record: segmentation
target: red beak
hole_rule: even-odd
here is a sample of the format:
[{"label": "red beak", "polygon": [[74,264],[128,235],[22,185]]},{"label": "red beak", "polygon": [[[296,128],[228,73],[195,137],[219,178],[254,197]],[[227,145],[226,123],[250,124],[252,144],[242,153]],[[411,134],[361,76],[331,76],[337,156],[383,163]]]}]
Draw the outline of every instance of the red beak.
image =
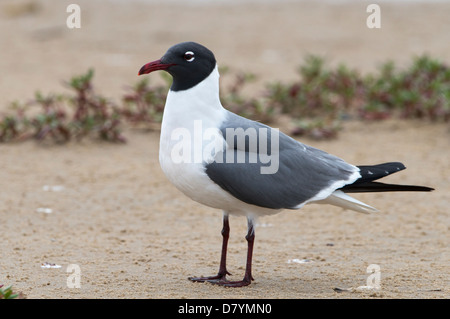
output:
[{"label": "red beak", "polygon": [[157,60],[146,64],[139,70],[138,75],[146,74],[150,73],[154,71],[161,70],[165,70],[172,66],[176,64],[163,64],[161,60]]}]

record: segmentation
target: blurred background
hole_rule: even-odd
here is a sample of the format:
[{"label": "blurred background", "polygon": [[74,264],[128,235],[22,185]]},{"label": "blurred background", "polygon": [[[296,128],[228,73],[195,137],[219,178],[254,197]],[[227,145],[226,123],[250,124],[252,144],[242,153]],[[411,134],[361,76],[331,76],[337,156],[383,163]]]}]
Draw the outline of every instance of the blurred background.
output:
[{"label": "blurred background", "polygon": [[[408,169],[389,178],[385,182],[426,185],[437,189],[433,193],[361,194],[357,198],[379,209],[381,213],[367,216],[320,205],[310,205],[298,213],[287,212],[262,220],[257,229],[254,262],[255,283],[248,289],[231,290],[213,286],[191,284],[186,278],[193,275],[209,275],[216,271],[220,246],[221,212],[197,204],[184,196],[167,181],[158,164],[159,130],[126,130],[127,143],[103,143],[96,139],[85,139],[79,143],[38,143],[31,139],[17,143],[0,143],[0,232],[0,285],[13,285],[13,290],[30,298],[346,298],[444,298],[449,296],[449,237],[450,149],[449,145],[450,49],[450,1],[380,1],[196,0],[190,1],[122,0],[0,0],[0,136],[14,122],[2,113],[9,111],[10,102],[28,103],[38,90],[44,95],[71,93],[68,105],[78,105],[80,78],[68,88],[67,81],[93,68],[95,93],[120,104],[127,88],[144,78],[155,84],[165,84],[159,73],[140,78],[136,74],[143,64],[161,57],[171,45],[184,41],[197,41],[215,52],[219,65],[232,71],[253,73],[256,80],[247,85],[249,95],[260,97],[267,84],[273,82],[290,83],[277,103],[298,91],[298,69],[308,55],[321,56],[331,68],[342,63],[363,74],[374,72],[389,60],[399,68],[410,68],[413,57],[426,55],[441,62],[426,60],[419,72],[403,74],[401,85],[386,71],[379,82],[369,81],[376,89],[370,97],[404,107],[408,101],[415,101],[413,112],[426,110],[431,91],[436,107],[432,122],[421,112],[422,119],[403,120],[399,116],[387,121],[349,121],[335,112],[333,116],[346,123],[336,139],[301,139],[306,143],[324,150],[357,165],[375,164],[390,161],[403,161]],[[336,87],[344,93],[360,84],[352,74],[344,71],[337,74],[350,81],[332,81],[335,74],[312,81],[315,86],[306,86],[306,101],[325,101],[346,108],[345,99],[337,98],[333,91]],[[232,279],[239,279],[244,261],[246,222],[241,218],[233,218],[229,254]],[[381,265],[383,290],[338,294],[332,288],[365,286],[368,264]],[[54,116],[59,114],[59,100],[52,100],[57,107],[47,112],[44,98],[39,101],[46,113],[25,124],[46,132],[55,128]],[[68,289],[65,269],[71,263],[81,267],[81,289]],[[373,2],[379,4],[381,11],[381,29],[367,28],[367,6]],[[81,8],[81,28],[68,29],[66,8],[74,2]],[[100,112],[105,104],[95,96],[89,96]],[[314,262],[304,264],[286,264],[291,259],[306,259]],[[364,107],[358,94],[354,91],[353,104]],[[163,87],[163,94],[159,95],[160,114],[167,89]],[[448,122],[439,121],[440,112],[445,108]],[[314,75],[317,65],[312,63],[305,73]],[[236,85],[234,78],[227,75],[220,78]],[[42,265],[60,265],[60,269],[43,269]],[[232,96],[226,102],[238,104],[239,100]],[[419,84],[411,89],[416,77]],[[100,124],[111,124],[108,118]]]},{"label": "blurred background", "polygon": [[[81,9],[81,29],[69,29],[65,23],[70,14],[65,9],[74,1],[30,0],[1,0],[0,5],[0,45],[1,49],[0,70],[0,108],[12,101],[32,97],[35,91],[49,92],[61,90],[61,82],[92,67],[96,73],[95,84],[97,89],[107,96],[116,97],[123,92],[123,87],[137,82],[137,70],[145,63],[160,57],[173,44],[184,41],[196,41],[210,48],[215,54],[219,65],[256,74],[260,81],[286,81],[295,77],[299,66],[306,54],[316,54],[324,57],[331,63],[344,63],[363,72],[373,70],[388,59],[398,62],[400,66],[413,56],[428,53],[433,57],[446,61],[450,60],[450,33],[448,21],[449,1],[377,1],[381,9],[381,29],[369,29],[366,25],[367,14],[366,7],[374,1],[268,1],[201,1],[112,0],[76,1]],[[156,82],[160,76],[153,76]]]}]

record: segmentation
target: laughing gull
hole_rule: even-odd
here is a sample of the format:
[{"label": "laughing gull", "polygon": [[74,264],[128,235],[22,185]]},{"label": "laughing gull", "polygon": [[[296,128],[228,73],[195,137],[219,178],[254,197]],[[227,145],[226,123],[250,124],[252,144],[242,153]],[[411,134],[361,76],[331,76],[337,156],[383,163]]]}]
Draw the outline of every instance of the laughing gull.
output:
[{"label": "laughing gull", "polygon": [[[230,112],[223,107],[219,98],[219,71],[214,54],[204,46],[193,42],[185,42],[172,46],[161,59],[146,64],[138,71],[140,76],[160,69],[166,71],[174,78],[166,100],[161,130],[159,157],[161,168],[171,183],[188,197],[200,203],[223,211],[222,250],[218,275],[203,277],[189,277],[194,282],[207,282],[230,287],[239,287],[249,285],[253,279],[251,270],[253,247],[255,235],[254,222],[257,217],[277,213],[284,209],[296,210],[308,203],[325,203],[364,213],[376,212],[376,209],[351,197],[346,193],[398,191],[432,191],[432,187],[386,184],[374,181],[406,168],[402,163],[393,162],[370,166],[354,166],[337,157],[302,143],[264,124],[247,119]],[[246,237],[248,248],[245,275],[242,281],[227,281],[226,255],[230,228],[229,214],[247,216],[248,230]]]}]

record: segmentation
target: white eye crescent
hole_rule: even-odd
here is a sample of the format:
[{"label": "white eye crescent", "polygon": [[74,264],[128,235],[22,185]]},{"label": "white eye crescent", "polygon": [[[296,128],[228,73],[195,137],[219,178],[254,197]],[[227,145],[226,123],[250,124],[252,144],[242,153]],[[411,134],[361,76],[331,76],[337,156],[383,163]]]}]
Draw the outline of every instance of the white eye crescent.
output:
[{"label": "white eye crescent", "polygon": [[194,61],[195,57],[193,52],[192,51],[188,51],[184,53],[183,57],[187,62],[191,62]]}]

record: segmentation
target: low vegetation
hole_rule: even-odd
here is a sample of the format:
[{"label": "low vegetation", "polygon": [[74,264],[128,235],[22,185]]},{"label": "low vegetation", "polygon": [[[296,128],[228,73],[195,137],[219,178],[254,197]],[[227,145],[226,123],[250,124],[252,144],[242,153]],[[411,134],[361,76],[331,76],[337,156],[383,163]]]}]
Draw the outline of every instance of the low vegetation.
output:
[{"label": "low vegetation", "polygon": [[[450,122],[450,68],[443,62],[424,55],[413,59],[407,68],[400,69],[392,62],[385,63],[374,73],[364,75],[342,64],[332,68],[319,56],[308,56],[298,70],[298,79],[290,83],[276,82],[266,84],[264,90],[256,96],[248,97],[242,91],[248,83],[255,80],[255,76],[247,73],[235,73],[231,86],[221,89],[221,98],[224,105],[230,110],[246,117],[269,124],[274,123],[281,114],[290,117],[294,123],[293,135],[301,135],[319,139],[336,137],[346,120],[353,119],[368,121],[377,121],[389,118],[422,119],[429,121]],[[37,92],[31,102],[15,102],[10,105],[9,111],[0,115],[0,142],[10,142],[31,139],[38,141],[50,141],[63,144],[71,140],[78,140],[88,137],[123,144],[126,140],[122,133],[125,126],[142,126],[152,128],[161,121],[166,95],[172,79],[161,72],[166,80],[166,85],[151,86],[149,77],[143,78],[124,92],[121,101],[115,102],[95,92],[93,84],[94,70],[90,69],[84,74],[74,77],[64,84],[70,89],[70,94],[44,94]],[[231,76],[226,68],[221,71],[226,76]]]},{"label": "low vegetation", "polygon": [[0,284],[0,299],[12,299],[24,297],[19,293],[15,293],[12,288],[12,286],[4,287],[4,286]]}]

